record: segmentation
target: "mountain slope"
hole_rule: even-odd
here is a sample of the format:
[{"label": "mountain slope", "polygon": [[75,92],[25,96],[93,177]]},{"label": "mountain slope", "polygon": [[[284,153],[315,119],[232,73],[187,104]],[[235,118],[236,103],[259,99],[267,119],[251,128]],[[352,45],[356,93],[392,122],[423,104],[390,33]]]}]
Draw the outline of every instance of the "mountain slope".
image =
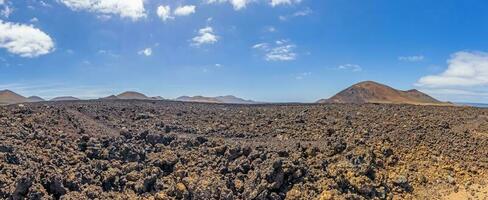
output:
[{"label": "mountain slope", "polygon": [[217,99],[212,97],[196,96],[191,97],[189,96],[183,96],[176,98],[177,101],[190,102],[210,103],[225,103]]},{"label": "mountain slope", "polygon": [[190,102],[211,103],[215,103],[232,104],[253,104],[257,103],[251,100],[247,100],[230,95],[226,95],[228,96],[209,97],[199,96],[188,97],[190,96],[185,96],[179,97],[175,100],[179,101]]},{"label": "mountain slope", "polygon": [[166,100],[164,98],[160,96],[155,96],[157,97],[150,97],[151,100]]},{"label": "mountain slope", "polygon": [[27,98],[29,102],[39,102],[46,101],[42,98],[37,96],[32,96]]},{"label": "mountain slope", "polygon": [[228,96],[223,96],[215,97],[215,99],[224,103],[233,104],[252,104],[257,103],[251,100],[247,100],[230,95],[226,95]]},{"label": "mountain slope", "polygon": [[371,81],[365,81],[354,85],[340,92],[332,97],[328,99],[319,100],[318,103],[354,103],[358,104],[365,103],[382,103],[405,104],[428,105],[440,105],[449,104],[437,100],[417,90],[411,90],[405,91],[397,90],[388,86],[378,83]]},{"label": "mountain slope", "polygon": [[143,94],[138,92],[130,91],[126,91],[128,92],[124,92],[116,96],[118,100],[119,99],[130,99],[145,100],[150,99],[150,98]]},{"label": "mountain slope", "polygon": [[109,95],[111,96],[104,97],[99,99],[108,100],[113,100],[118,99],[118,97],[114,95]]},{"label": "mountain slope", "polygon": [[16,93],[9,90],[1,90],[0,93],[0,105],[11,104],[19,103],[28,102],[28,99]]},{"label": "mountain slope", "polygon": [[60,97],[56,97],[50,100],[51,101],[76,101],[81,99],[75,97],[69,96],[62,96]]}]

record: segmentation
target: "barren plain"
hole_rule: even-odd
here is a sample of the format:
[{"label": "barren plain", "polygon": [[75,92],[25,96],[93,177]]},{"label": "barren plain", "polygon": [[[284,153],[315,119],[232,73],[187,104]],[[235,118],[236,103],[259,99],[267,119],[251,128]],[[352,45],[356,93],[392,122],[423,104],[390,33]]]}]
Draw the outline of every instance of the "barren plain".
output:
[{"label": "barren plain", "polygon": [[0,198],[7,199],[383,199],[487,199],[488,171],[488,110],[468,107],[362,104],[364,105],[341,104],[231,105],[161,101],[112,100],[29,103],[0,107]]}]

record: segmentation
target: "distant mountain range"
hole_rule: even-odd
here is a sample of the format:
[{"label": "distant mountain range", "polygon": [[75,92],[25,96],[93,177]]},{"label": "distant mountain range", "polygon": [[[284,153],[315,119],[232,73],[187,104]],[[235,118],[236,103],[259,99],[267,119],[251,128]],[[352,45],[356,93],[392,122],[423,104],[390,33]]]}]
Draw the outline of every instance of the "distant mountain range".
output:
[{"label": "distant mountain range", "polygon": [[109,99],[115,100],[113,99],[128,100],[165,100],[165,99],[159,96],[155,97],[149,97],[141,93],[133,91],[127,91],[117,95],[113,95],[106,97],[100,99],[102,99],[111,100]]},{"label": "distant mountain range", "polygon": [[56,97],[50,100],[51,101],[73,101],[82,100],[80,99],[75,97],[69,96],[62,96],[60,97]]},{"label": "distant mountain range", "polygon": [[41,98],[36,96],[29,97],[27,98],[9,90],[0,90],[0,105],[13,104],[17,103],[32,102],[44,101],[45,100]]},{"label": "distant mountain range", "polygon": [[355,104],[370,103],[378,103],[401,104],[430,105],[453,105],[447,102],[442,102],[426,94],[414,89],[406,91],[401,91],[379,83],[371,81],[364,81],[356,84],[340,92],[332,97],[328,99],[323,99],[318,101],[318,103],[351,103]]},{"label": "distant mountain range", "polygon": [[184,96],[176,98],[175,100],[179,101],[190,102],[211,103],[215,103],[232,104],[256,104],[257,102],[251,100],[247,100],[230,95],[226,96],[211,97],[197,96],[192,97],[186,96]]},{"label": "distant mountain range", "polygon": [[0,91],[0,104],[5,104],[20,103],[28,101],[28,99],[9,90],[4,90]]},{"label": "distant mountain range", "polygon": [[[253,104],[258,103],[251,100],[247,100],[233,96],[229,95],[227,96],[210,97],[198,96],[194,96],[192,97],[188,96],[184,96],[173,99],[176,101],[191,102],[212,103],[235,104]],[[0,105],[13,104],[19,103],[34,102],[41,102],[45,100],[37,96],[33,96],[27,98],[9,90],[2,90],[0,93]],[[159,96],[153,97],[149,97],[141,93],[133,91],[128,91],[116,95],[112,95],[99,99],[104,100],[165,100],[164,98]],[[71,96],[62,96],[50,99],[49,101],[76,101],[81,99]]]},{"label": "distant mountain range", "polygon": [[39,102],[46,101],[42,98],[37,96],[33,96],[26,98],[31,102]]},{"label": "distant mountain range", "polygon": [[144,100],[151,99],[145,95],[144,94],[132,91],[126,91],[128,92],[124,92],[116,96],[114,96],[118,99],[135,99]]},{"label": "distant mountain range", "polygon": [[488,108],[488,104],[480,103],[470,103],[456,102],[455,104],[463,106],[469,106],[483,108]]},{"label": "distant mountain range", "polygon": [[[398,90],[377,82],[369,81],[365,81],[356,84],[340,92],[328,99],[323,99],[316,102],[319,103],[351,103],[355,104],[370,103],[408,104],[423,105],[455,105],[450,102],[442,102],[434,98],[415,89],[406,91]],[[251,100],[247,100],[230,95],[226,96],[209,97],[201,96],[182,96],[175,99],[175,101],[208,103],[231,104],[255,104],[260,103]],[[26,98],[9,90],[0,90],[0,105],[12,104],[30,102],[40,102],[45,100],[36,96]],[[132,91],[128,91],[117,95],[113,95],[102,98],[99,99],[104,100],[127,100],[131,99],[138,100],[166,100],[160,96],[154,97],[149,97],[141,93]],[[52,98],[50,101],[71,101],[80,100],[79,98],[68,96]],[[467,103],[457,104],[456,105],[467,105],[480,107],[480,105],[475,105]]]}]

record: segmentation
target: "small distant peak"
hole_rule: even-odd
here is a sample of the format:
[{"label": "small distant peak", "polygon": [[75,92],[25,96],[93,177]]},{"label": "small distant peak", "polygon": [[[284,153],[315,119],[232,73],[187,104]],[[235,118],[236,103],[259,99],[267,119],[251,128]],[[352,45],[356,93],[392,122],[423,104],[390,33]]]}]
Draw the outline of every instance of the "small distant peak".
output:
[{"label": "small distant peak", "polygon": [[100,98],[103,99],[118,99],[118,97],[114,95],[111,95],[106,97]]},{"label": "small distant peak", "polygon": [[61,97],[56,97],[50,100],[51,101],[74,101],[81,100],[81,99],[71,96],[59,96]]},{"label": "small distant peak", "polygon": [[419,90],[415,89],[410,89],[412,90],[408,90],[407,92],[411,92],[412,93],[417,92],[421,92]]},{"label": "small distant peak", "polygon": [[377,82],[369,80],[365,80],[367,81],[362,81],[357,84],[369,84],[367,83],[372,84],[379,84]]},{"label": "small distant peak", "polygon": [[384,85],[377,82],[368,80],[369,81],[363,81],[356,84],[354,84],[359,86],[362,85]]},{"label": "small distant peak", "polygon": [[13,91],[6,89],[4,90],[0,90],[0,93],[15,93]]},{"label": "small distant peak", "polygon": [[115,96],[118,98],[123,99],[148,99],[148,97],[144,94],[138,92],[132,91],[127,91],[125,92],[124,92]]},{"label": "small distant peak", "polygon": [[384,84],[379,83],[374,81],[363,81],[361,82],[360,82],[351,86],[350,88],[354,89],[359,88],[367,89],[382,88],[390,88],[390,87]]},{"label": "small distant peak", "polygon": [[138,94],[137,95],[143,94],[135,91],[126,91],[118,95],[125,95],[132,94],[130,95],[134,94]]},{"label": "small distant peak", "polygon": [[44,99],[38,96],[31,96],[27,98],[29,100],[33,102],[46,101]]}]

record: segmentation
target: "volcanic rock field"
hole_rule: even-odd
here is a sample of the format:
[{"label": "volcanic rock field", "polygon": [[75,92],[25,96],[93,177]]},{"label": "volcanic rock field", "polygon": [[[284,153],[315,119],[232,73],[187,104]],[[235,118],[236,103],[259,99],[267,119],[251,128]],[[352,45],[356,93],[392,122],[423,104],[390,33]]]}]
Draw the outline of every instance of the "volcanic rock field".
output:
[{"label": "volcanic rock field", "polygon": [[162,101],[102,100],[61,102],[29,103],[0,107],[0,199],[261,199],[487,199],[488,178],[488,110],[468,107],[362,104],[364,105],[341,104],[231,105]]}]

